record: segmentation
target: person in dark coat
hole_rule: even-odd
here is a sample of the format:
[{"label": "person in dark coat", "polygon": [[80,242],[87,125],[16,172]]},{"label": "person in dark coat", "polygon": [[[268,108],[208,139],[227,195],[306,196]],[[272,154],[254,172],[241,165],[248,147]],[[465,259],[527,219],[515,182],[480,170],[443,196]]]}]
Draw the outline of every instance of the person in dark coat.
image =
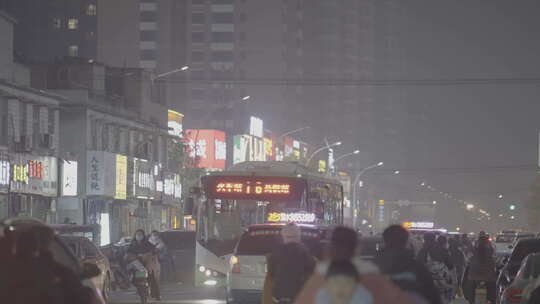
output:
[{"label": "person in dark coat", "polygon": [[148,278],[150,287],[151,296],[157,300],[161,300],[160,293],[159,279],[157,276],[159,264],[157,256],[157,251],[154,245],[150,243],[145,234],[144,230],[138,229],[135,234],[127,251],[128,254],[134,255],[140,257],[149,274]]},{"label": "person in dark coat", "polygon": [[475,295],[477,286],[482,282],[486,283],[487,294],[486,298],[493,303],[495,302],[496,294],[496,281],[497,277],[495,260],[493,256],[493,250],[491,246],[488,242],[480,242],[476,247],[475,251],[468,264],[463,279],[463,288],[465,297],[471,304],[475,304]]},{"label": "person in dark coat", "polygon": [[301,242],[301,229],[295,224],[291,223],[283,227],[281,233],[283,243],[274,250],[267,258],[268,271],[263,292],[263,303],[290,303],[292,304],[303,286],[305,281],[311,276],[315,266],[315,259]]},{"label": "person in dark coat", "polygon": [[428,253],[430,258],[436,261],[444,263],[449,270],[452,270],[454,266],[449,255],[448,251],[437,243],[435,235],[431,233],[426,233],[424,236],[424,244],[423,248],[419,251],[418,256],[418,261],[425,265],[428,259]]},{"label": "person in dark coat", "polygon": [[415,260],[414,252],[408,248],[409,233],[406,229],[399,225],[391,225],[383,233],[384,247],[379,253],[375,260],[375,262],[383,274],[387,274],[394,283],[402,289],[408,291],[413,292],[423,297],[429,304],[441,304],[441,299],[429,272],[424,265]]},{"label": "person in dark coat", "polygon": [[453,238],[452,238],[448,240],[450,257],[453,264],[454,264],[456,273],[458,286],[461,286],[461,282],[463,274],[465,268],[466,260],[465,256],[461,249],[460,250],[459,243]]}]

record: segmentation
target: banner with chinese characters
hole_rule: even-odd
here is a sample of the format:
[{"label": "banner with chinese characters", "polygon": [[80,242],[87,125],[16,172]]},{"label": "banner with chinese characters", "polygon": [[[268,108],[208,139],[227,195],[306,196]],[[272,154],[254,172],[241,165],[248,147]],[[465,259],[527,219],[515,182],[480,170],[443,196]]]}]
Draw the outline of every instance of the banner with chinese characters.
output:
[{"label": "banner with chinese characters", "polygon": [[210,169],[225,169],[227,149],[226,146],[226,137],[225,132],[217,130],[186,130],[185,135],[188,145],[189,157],[196,159],[196,167]]},{"label": "banner with chinese characters", "polygon": [[112,153],[100,151],[87,151],[87,178],[86,195],[95,195],[113,197],[115,196],[115,186],[116,182],[115,178],[116,170],[116,155]]},{"label": "banner with chinese characters", "polygon": [[10,177],[10,166],[9,159],[7,151],[0,151],[0,193],[7,193],[9,189]]},{"label": "banner with chinese characters", "polygon": [[127,156],[121,155],[116,155],[115,186],[115,194],[114,198],[116,199],[125,200],[127,197]]},{"label": "banner with chinese characters", "polygon": [[156,185],[154,177],[154,167],[153,163],[143,159],[133,158],[133,194],[136,198],[147,199],[154,199],[156,195]]},{"label": "banner with chinese characters", "polygon": [[54,197],[58,196],[58,172],[57,159],[54,157],[42,156],[38,156],[27,154],[13,154],[11,158],[11,191],[14,192],[40,195]]},{"label": "banner with chinese characters", "polygon": [[73,160],[67,161],[69,160],[62,160],[62,173],[61,196],[77,196],[78,180],[78,162]]}]

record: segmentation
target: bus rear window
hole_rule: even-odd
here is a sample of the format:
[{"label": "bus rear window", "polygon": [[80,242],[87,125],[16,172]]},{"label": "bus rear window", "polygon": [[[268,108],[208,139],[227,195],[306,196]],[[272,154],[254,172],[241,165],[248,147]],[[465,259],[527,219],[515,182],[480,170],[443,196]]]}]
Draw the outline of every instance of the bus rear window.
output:
[{"label": "bus rear window", "polygon": [[[244,255],[264,255],[268,254],[274,250],[281,242],[281,237],[278,231],[255,231],[244,233],[241,237],[237,247],[237,254]],[[253,233],[255,232],[267,232],[265,233]]]}]

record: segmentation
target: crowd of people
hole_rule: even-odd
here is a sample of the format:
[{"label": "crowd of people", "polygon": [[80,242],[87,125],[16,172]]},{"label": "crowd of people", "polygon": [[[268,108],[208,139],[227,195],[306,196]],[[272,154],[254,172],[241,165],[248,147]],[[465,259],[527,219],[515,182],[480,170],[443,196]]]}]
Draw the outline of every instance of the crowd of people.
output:
[{"label": "crowd of people", "polygon": [[346,304],[350,303],[369,304],[395,303],[428,304],[447,304],[458,298],[465,298],[469,303],[474,304],[476,289],[482,282],[486,286],[488,303],[495,303],[496,268],[493,248],[487,235],[482,232],[474,243],[465,235],[458,235],[451,237],[429,233],[423,234],[423,245],[418,251],[413,248],[408,230],[398,225],[389,226],[383,233],[384,246],[379,251],[373,262],[364,261],[357,257],[358,235],[354,230],[346,227],[338,227],[334,229],[324,259],[318,261],[300,241],[300,228],[291,223],[285,226],[282,231],[283,243],[267,256],[268,271],[265,280],[262,300],[263,304]]}]

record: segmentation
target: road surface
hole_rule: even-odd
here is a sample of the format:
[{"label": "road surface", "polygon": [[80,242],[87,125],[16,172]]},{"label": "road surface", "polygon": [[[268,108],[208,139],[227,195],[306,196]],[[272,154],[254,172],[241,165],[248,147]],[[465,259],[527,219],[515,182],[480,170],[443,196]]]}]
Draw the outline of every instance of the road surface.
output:
[{"label": "road surface", "polygon": [[[175,283],[167,283],[162,285],[162,301],[158,302],[149,302],[152,303],[179,304],[225,304],[225,293],[223,288],[198,288],[190,287]],[[139,298],[133,288],[128,290],[111,292],[110,304],[139,304]],[[480,289],[477,295],[477,304],[485,304],[485,291]],[[462,300],[457,300],[452,303],[458,304],[467,303]]]}]

